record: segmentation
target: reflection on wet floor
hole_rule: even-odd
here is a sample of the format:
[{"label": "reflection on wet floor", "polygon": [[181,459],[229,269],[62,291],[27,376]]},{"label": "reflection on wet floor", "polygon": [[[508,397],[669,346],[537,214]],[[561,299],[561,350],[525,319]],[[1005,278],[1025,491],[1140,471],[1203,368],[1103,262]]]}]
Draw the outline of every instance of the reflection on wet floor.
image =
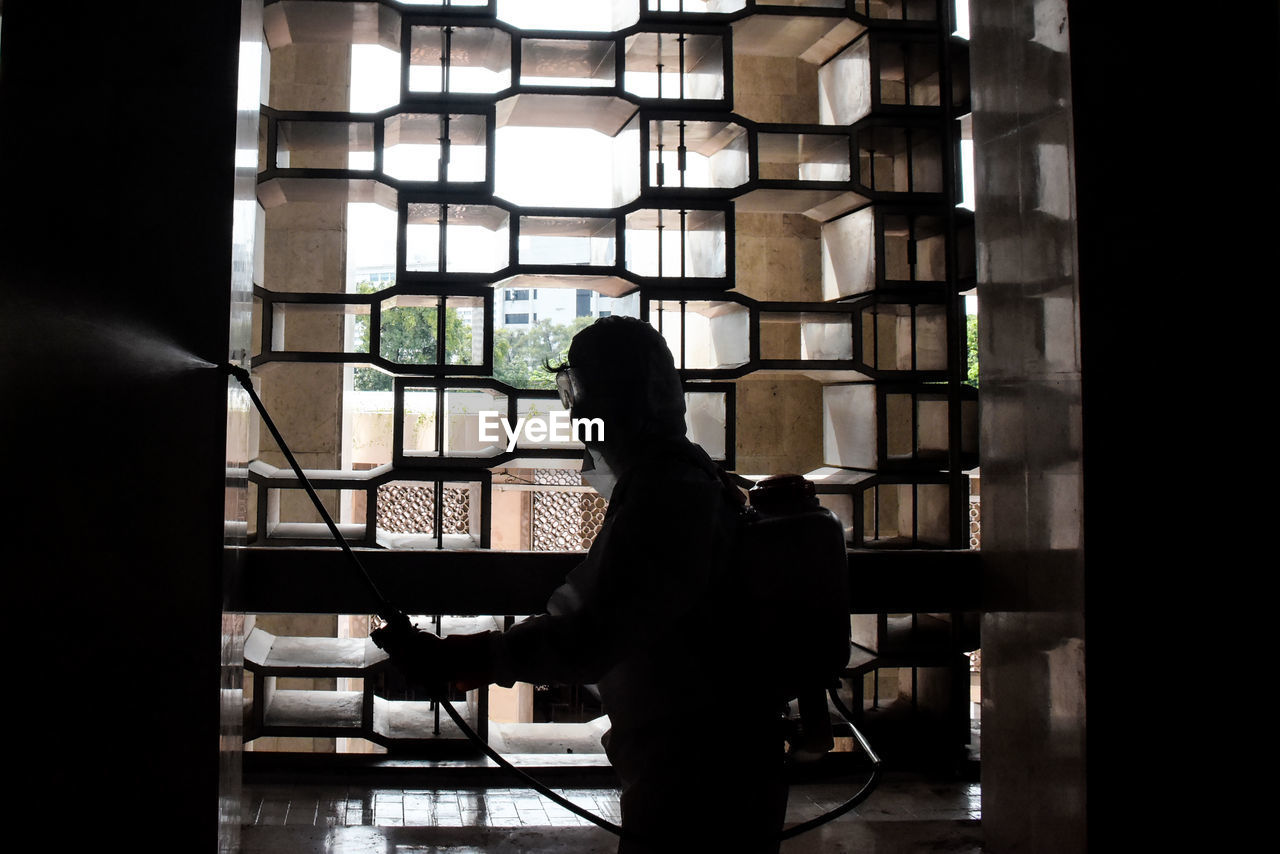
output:
[{"label": "reflection on wet floor", "polygon": [[[245,854],[354,854],[367,851],[382,854],[465,854],[469,852],[612,852],[617,840],[581,817],[529,790],[518,788],[379,788],[309,785],[286,786],[245,784],[243,841]],[[868,801],[828,825],[785,844],[783,852],[904,851],[981,851],[980,788],[977,783],[889,774]],[[858,783],[793,785],[787,813],[788,823],[802,822],[836,806],[856,790]],[[616,823],[620,818],[617,790],[608,788],[576,788],[559,790],[570,800]],[[697,819],[696,805],[691,805],[690,819]]]}]

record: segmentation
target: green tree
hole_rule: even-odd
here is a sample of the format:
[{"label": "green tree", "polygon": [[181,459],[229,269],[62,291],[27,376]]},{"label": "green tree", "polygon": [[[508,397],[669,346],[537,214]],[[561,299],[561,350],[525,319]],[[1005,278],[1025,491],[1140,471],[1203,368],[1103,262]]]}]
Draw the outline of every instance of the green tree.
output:
[{"label": "green tree", "polygon": [[[384,308],[381,313],[379,355],[392,362],[400,364],[436,364],[438,356],[437,338],[438,308],[432,305]],[[445,318],[445,339],[444,356],[446,364],[469,364],[472,360],[472,328],[461,317],[456,308],[447,308]],[[392,376],[372,368],[356,368],[353,386],[358,390],[392,390]],[[360,352],[370,352],[371,332],[368,316],[359,316],[356,320],[356,335]],[[356,286],[359,293],[367,294],[382,289],[379,285],[363,281]]]},{"label": "green tree", "polygon": [[979,383],[978,346],[977,315],[969,314],[967,318],[967,382],[977,388]]},{"label": "green tree", "polygon": [[494,377],[514,387],[524,388],[550,389],[555,387],[555,376],[544,368],[544,363],[557,364],[565,361],[572,338],[582,329],[594,322],[595,317],[578,317],[565,325],[544,319],[525,329],[502,328],[495,331],[494,342]]}]

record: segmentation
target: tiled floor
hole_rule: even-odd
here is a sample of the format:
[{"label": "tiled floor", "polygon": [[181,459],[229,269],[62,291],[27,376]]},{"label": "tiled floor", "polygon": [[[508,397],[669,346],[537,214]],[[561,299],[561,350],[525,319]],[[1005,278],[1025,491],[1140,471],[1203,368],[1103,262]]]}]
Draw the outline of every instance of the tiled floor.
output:
[{"label": "tiled floor", "polygon": [[[246,816],[242,839],[244,854],[373,854],[469,854],[473,852],[550,852],[582,854],[613,851],[617,841],[606,832],[534,792],[519,788],[413,789],[245,785]],[[783,852],[924,851],[981,852],[979,785],[974,783],[929,780],[918,776],[890,774],[863,805],[822,828],[785,843]],[[787,823],[807,820],[839,804],[856,790],[854,784],[805,784],[792,787]],[[619,820],[616,789],[560,789],[561,794],[611,820]]]}]

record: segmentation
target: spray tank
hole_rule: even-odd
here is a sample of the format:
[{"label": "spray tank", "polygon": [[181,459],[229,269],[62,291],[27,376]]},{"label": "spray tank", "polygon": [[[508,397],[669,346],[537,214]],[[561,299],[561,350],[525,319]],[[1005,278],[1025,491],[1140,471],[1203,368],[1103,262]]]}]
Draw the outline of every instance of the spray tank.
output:
[{"label": "spray tank", "polygon": [[734,579],[739,591],[736,598],[760,616],[770,631],[759,633],[749,652],[758,679],[768,680],[780,701],[797,700],[800,726],[788,734],[794,761],[815,760],[832,749],[834,743],[826,700],[827,690],[836,684],[848,661],[850,628],[849,617],[848,562],[843,527],[835,515],[819,503],[813,483],[798,475],[790,474],[764,478],[749,491],[734,562]]}]

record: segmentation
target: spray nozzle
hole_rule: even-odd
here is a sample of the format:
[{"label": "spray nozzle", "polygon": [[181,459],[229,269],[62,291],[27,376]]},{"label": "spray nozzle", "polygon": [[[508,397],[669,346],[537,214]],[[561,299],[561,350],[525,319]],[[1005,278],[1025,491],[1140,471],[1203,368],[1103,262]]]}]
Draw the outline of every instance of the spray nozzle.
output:
[{"label": "spray nozzle", "polygon": [[247,385],[251,383],[251,378],[247,369],[230,363],[224,363],[218,366],[220,371],[225,374],[235,377],[242,385]]}]

